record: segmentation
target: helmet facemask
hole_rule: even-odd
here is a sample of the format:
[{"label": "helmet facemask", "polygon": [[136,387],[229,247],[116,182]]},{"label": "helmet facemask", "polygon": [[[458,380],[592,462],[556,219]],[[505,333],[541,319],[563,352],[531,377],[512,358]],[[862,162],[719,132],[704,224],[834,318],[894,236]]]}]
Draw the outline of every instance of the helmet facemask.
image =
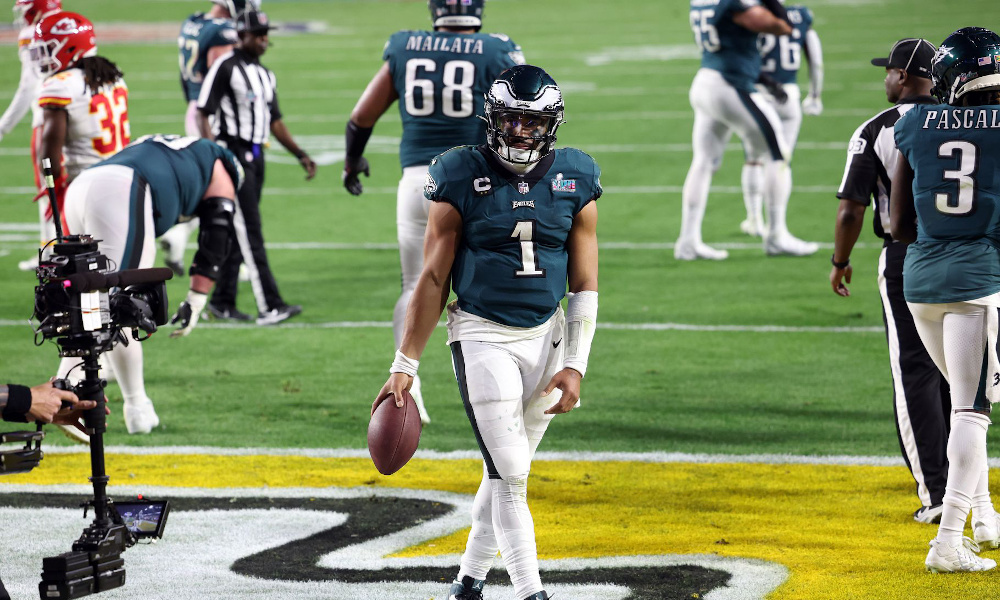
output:
[{"label": "helmet facemask", "polygon": [[33,40],[29,46],[29,54],[37,74],[43,78],[63,70],[63,66],[58,57],[61,49],[67,44],[68,39],[50,39],[48,40]]}]

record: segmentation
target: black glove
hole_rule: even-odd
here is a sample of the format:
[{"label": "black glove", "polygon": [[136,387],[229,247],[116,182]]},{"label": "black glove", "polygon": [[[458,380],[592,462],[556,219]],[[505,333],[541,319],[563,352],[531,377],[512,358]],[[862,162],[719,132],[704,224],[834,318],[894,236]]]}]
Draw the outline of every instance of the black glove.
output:
[{"label": "black glove", "polygon": [[764,73],[760,73],[758,80],[758,83],[764,86],[768,93],[772,95],[776,99],[779,104],[783,104],[788,100],[788,96],[782,85],[773,78]]},{"label": "black glove", "polygon": [[177,311],[173,316],[170,322],[173,326],[175,323],[179,327],[170,333],[171,338],[187,336],[196,325],[203,310],[207,302],[207,294],[198,293],[193,290],[189,290],[186,300],[181,303]]},{"label": "black glove", "polygon": [[362,156],[355,158],[345,157],[345,164],[342,176],[343,183],[348,192],[356,196],[361,195],[363,191],[363,186],[359,178],[359,174],[363,173],[366,177],[370,177],[369,165],[368,161]]}]

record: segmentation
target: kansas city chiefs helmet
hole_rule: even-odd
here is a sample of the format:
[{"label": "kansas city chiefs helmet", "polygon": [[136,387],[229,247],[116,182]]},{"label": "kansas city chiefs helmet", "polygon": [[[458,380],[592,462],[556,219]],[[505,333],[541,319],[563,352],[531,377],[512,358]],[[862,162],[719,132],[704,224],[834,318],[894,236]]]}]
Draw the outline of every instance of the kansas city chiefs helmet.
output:
[{"label": "kansas city chiefs helmet", "polygon": [[535,163],[555,149],[556,131],[564,121],[564,104],[561,92],[555,81],[541,68],[530,65],[517,65],[506,70],[495,80],[486,96],[484,117],[487,122],[487,145],[502,159],[511,163],[524,164]]},{"label": "kansas city chiefs helmet", "polygon": [[85,17],[76,13],[68,12],[59,12],[43,18],[36,26],[33,40],[29,47],[30,56],[39,74],[45,76],[71,68],[82,58],[96,55],[97,47],[93,24]]},{"label": "kansas city chiefs helmet", "polygon": [[14,24],[21,27],[33,26],[42,18],[51,13],[57,12],[61,10],[61,0],[16,0],[13,7],[14,17]]},{"label": "kansas city chiefs helmet", "polygon": [[484,0],[429,0],[428,4],[434,27],[456,27],[480,29],[482,25],[482,15],[484,7]]},{"label": "kansas city chiefs helmet", "polygon": [[1000,36],[990,30],[979,27],[966,27],[956,31],[943,41],[932,61],[933,94],[942,102],[952,104],[967,93],[979,90],[1000,90]]}]

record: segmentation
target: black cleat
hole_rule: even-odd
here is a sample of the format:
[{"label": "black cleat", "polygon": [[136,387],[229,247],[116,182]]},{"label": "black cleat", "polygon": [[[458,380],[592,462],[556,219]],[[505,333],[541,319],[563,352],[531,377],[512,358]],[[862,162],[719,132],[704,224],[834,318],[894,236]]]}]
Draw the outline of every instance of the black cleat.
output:
[{"label": "black cleat", "polygon": [[485,584],[485,580],[478,580],[466,575],[461,582],[457,581],[453,582],[449,593],[448,600],[483,600],[482,590]]},{"label": "black cleat", "polygon": [[259,314],[256,320],[256,325],[271,325],[280,323],[301,313],[302,309],[301,305],[283,305]]},{"label": "black cleat", "polygon": [[532,595],[523,600],[549,600],[551,597],[543,590]]},{"label": "black cleat", "polygon": [[936,524],[940,523],[941,517],[943,510],[943,504],[940,503],[935,505],[922,507],[913,513],[914,520],[921,523],[930,524]]},{"label": "black cleat", "polygon": [[219,306],[209,303],[206,307],[206,309],[211,316],[216,319],[222,320],[251,321],[252,317],[249,315],[240,311],[234,307],[227,307]]}]

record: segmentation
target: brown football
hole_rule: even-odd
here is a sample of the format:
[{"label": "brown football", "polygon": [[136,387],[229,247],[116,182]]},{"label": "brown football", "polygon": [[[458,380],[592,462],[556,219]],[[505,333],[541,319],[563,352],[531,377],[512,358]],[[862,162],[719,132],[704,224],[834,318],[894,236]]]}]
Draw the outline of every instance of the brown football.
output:
[{"label": "brown football", "polygon": [[378,471],[384,475],[391,475],[404,466],[416,451],[419,441],[422,427],[416,404],[409,392],[403,390],[404,407],[397,408],[392,394],[386,398],[376,409],[369,422],[367,438],[368,448],[373,462]]}]

